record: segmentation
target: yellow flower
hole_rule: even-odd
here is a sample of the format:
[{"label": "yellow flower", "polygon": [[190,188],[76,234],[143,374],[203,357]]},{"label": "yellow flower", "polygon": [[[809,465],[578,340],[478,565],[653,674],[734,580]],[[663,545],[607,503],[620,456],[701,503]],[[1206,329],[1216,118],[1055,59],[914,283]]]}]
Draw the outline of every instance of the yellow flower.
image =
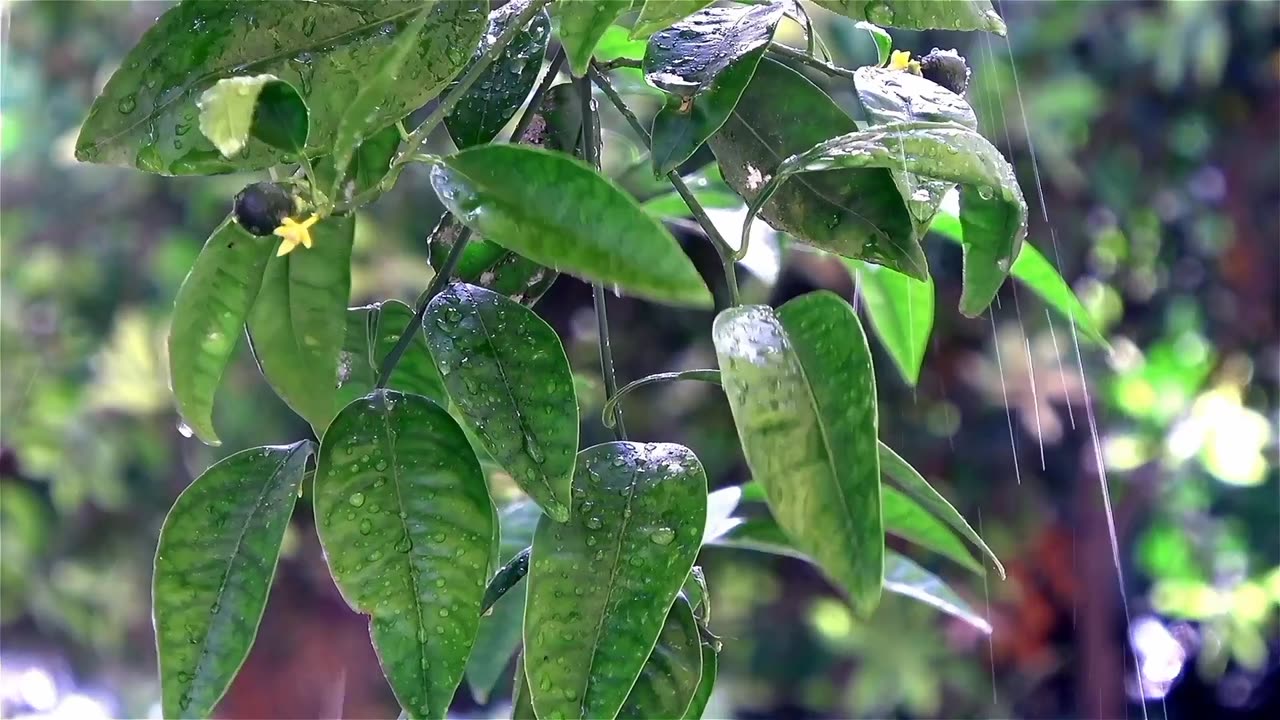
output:
[{"label": "yellow flower", "polygon": [[289,217],[284,218],[281,225],[274,229],[273,234],[283,239],[277,252],[277,257],[286,255],[300,245],[308,249],[312,247],[310,228],[319,220],[319,216],[313,215],[300,223]]},{"label": "yellow flower", "polygon": [[891,70],[907,71],[919,75],[920,71],[919,61],[912,61],[910,51],[893,50],[887,68]]}]

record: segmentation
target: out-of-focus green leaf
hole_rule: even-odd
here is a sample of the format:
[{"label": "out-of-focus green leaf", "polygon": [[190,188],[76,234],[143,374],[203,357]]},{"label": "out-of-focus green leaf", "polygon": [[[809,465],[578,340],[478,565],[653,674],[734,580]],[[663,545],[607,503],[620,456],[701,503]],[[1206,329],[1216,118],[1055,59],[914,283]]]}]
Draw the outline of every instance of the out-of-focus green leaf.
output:
[{"label": "out-of-focus green leaf", "polygon": [[877,64],[883,66],[890,58],[892,47],[892,39],[888,32],[873,23],[865,21],[858,21],[854,26],[865,31],[871,36],[877,50]]},{"label": "out-of-focus green leaf", "polygon": [[574,0],[570,2],[559,2],[553,7],[558,23],[558,34],[573,74],[580,77],[585,75],[597,44],[610,26],[619,16],[631,8],[634,0]]},{"label": "out-of-focus green leaf", "polygon": [[714,320],[713,335],[726,392],[752,477],[763,486],[772,513],[795,546],[814,557],[827,575],[846,593],[855,611],[865,617],[874,610],[880,598],[884,545],[876,438],[877,418],[875,383],[869,348],[853,309],[835,294],[823,291],[795,298],[777,311],[765,306],[734,307],[723,312]]},{"label": "out-of-focus green leaf", "polygon": [[[869,168],[805,175],[788,180],[764,203],[759,215],[775,228],[791,234],[800,241],[845,257],[864,259],[896,269],[920,280],[928,277],[927,263],[920,247],[909,212],[889,168]],[[746,201],[754,202],[781,162],[831,138],[856,131],[856,123],[819,88],[786,66],[764,57],[730,117],[709,141],[725,180]]]},{"label": "out-of-focus green leaf", "polygon": [[525,670],[534,705],[541,717],[592,718],[616,716],[650,655],[672,603],[690,571],[699,548],[706,517],[706,475],[693,452],[679,445],[616,442],[598,445],[579,453],[574,486],[574,519],[566,524],[542,518],[535,536],[527,589],[525,636]]},{"label": "out-of-focus green leaf", "polygon": [[980,30],[1002,35],[1006,35],[1006,27],[999,15],[993,8],[990,0],[874,0],[812,0],[819,6],[857,20],[865,20],[881,26],[921,30]]},{"label": "out-of-focus green leaf", "polygon": [[156,554],[152,596],[164,715],[171,717],[208,717],[247,657],[263,613],[288,523],[297,499],[307,459],[314,453],[314,443],[303,441],[290,446],[251,448],[228,457],[210,467],[182,493],[166,518]]},{"label": "out-of-focus green leaf", "polygon": [[630,691],[617,717],[638,720],[648,720],[652,718],[683,718],[695,695],[702,675],[702,653],[700,635],[690,603],[680,594],[671,607],[653,650]]},{"label": "out-of-focus green leaf", "polygon": [[556,332],[532,311],[496,293],[464,283],[455,283],[431,300],[424,322],[430,351],[456,408],[482,446],[551,517],[560,522],[569,520],[572,482],[579,431],[577,401],[568,360]]},{"label": "out-of-focus green leaf", "polygon": [[783,15],[782,2],[749,6],[708,7],[667,29],[658,32],[648,41],[644,61],[645,80],[668,93],[664,105],[654,118],[652,133],[652,157],[655,176],[663,176],[683,163],[714,133],[725,123],[751,78]]},{"label": "out-of-focus green leaf", "polygon": [[391,124],[436,95],[464,66],[484,29],[486,0],[432,0],[426,3],[395,0],[369,0],[357,3],[284,3],[273,0],[251,0],[236,3],[182,2],[163,14],[129,53],[93,105],[76,142],[76,159],[88,162],[130,166],[154,173],[181,175],[260,169],[285,162],[288,155],[254,138],[233,158],[225,158],[196,128],[199,96],[219,80],[234,76],[271,74],[298,90],[310,111],[307,155],[327,154],[334,146],[341,118],[408,25],[423,11],[428,17],[409,60],[404,64],[395,93],[388,95],[367,128],[373,131]]},{"label": "out-of-focus green leaf", "polygon": [[215,445],[220,444],[212,423],[214,398],[224,372],[230,362],[243,326],[261,286],[264,272],[275,246],[274,240],[252,236],[228,218],[211,235],[177,294],[168,339],[170,385],[182,420],[203,441]]},{"label": "out-of-focus green leaf", "polygon": [[982,574],[982,566],[973,556],[959,536],[940,520],[932,515],[924,507],[891,486],[881,486],[884,532],[895,535],[950,559],[971,571]]},{"label": "out-of-focus green leaf", "polygon": [[495,516],[482,471],[462,430],[444,409],[425,398],[381,389],[350,404],[339,413],[323,440],[317,465],[314,502],[317,531],[334,579],[351,608],[370,616],[370,633],[384,673],[401,705],[414,717],[444,718],[461,678],[477,632],[481,602],[489,575]]},{"label": "out-of-focus green leaf", "polygon": [[[463,149],[493,140],[524,103],[537,80],[550,35],[550,17],[545,9],[535,15],[532,21],[512,39],[500,55],[478,78],[466,95],[461,98],[445,119],[445,125],[458,148]],[[492,11],[489,18],[489,28],[471,60],[474,64],[533,0],[516,0]]]},{"label": "out-of-focus green leaf", "polygon": [[855,276],[862,303],[873,330],[889,354],[906,382],[913,386],[917,383],[933,325],[935,292],[932,278],[922,282],[886,268],[856,260],[845,260],[848,266]]},{"label": "out-of-focus green leaf", "polygon": [[322,436],[334,414],[339,360],[346,329],[346,311],[350,290],[350,266],[355,220],[350,215],[325,218],[313,227],[314,247],[310,249],[299,248],[284,256],[270,258],[247,325],[252,349],[262,373],[278,396],[297,413],[310,423],[318,436]]},{"label": "out-of-focus green leaf", "polygon": [[432,170],[431,181],[442,201],[458,218],[482,236],[532,260],[593,282],[617,286],[646,299],[703,307],[711,306],[711,297],[696,268],[661,224],[644,213],[625,192],[580,162],[563,154],[509,145],[488,145],[473,148],[442,159]]},{"label": "out-of-focus green leaf", "polygon": [[992,302],[1018,254],[1026,233],[1027,207],[1012,168],[991,143],[972,130],[954,123],[909,122],[880,125],[827,140],[785,160],[749,207],[749,217],[791,176],[853,168],[888,168],[960,185],[961,223],[964,228],[964,278],[960,309],[965,315],[977,316]]},{"label": "out-of-focus green leaf", "polygon": [[704,714],[714,688],[718,671],[718,651],[712,643],[703,640],[701,644],[702,666],[701,677],[694,696],[683,717],[687,720],[701,720]]}]

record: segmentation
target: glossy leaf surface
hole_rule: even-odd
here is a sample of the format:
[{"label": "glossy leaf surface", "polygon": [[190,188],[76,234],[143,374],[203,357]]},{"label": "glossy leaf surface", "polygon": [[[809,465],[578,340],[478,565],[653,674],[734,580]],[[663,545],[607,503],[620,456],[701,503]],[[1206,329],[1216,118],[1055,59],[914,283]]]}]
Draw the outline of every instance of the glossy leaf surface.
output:
[{"label": "glossy leaf surface", "polygon": [[[848,258],[859,258],[887,266],[922,280],[928,276],[927,264],[904,200],[888,168],[872,168],[801,176],[785,181],[763,206],[759,215],[775,228],[791,234],[800,241]],[[728,186],[749,202],[755,199],[782,161],[828,139],[857,130],[854,121],[821,90],[798,73],[765,57],[727,121],[709,141]]]},{"label": "glossy leaf surface", "polygon": [[917,383],[933,325],[935,294],[932,278],[923,282],[888,269],[850,259],[847,264],[855,274],[862,304],[872,328],[907,383],[913,386]]},{"label": "glossy leaf surface", "polygon": [[169,377],[178,410],[184,422],[204,443],[220,444],[212,422],[214,399],[224,372],[231,360],[244,323],[259,291],[265,269],[275,247],[274,239],[254,237],[229,218],[218,227],[209,238],[177,294],[168,335]]},{"label": "glossy leaf surface", "polygon": [[[338,387],[335,397],[334,414],[354,400],[372,392],[382,363],[414,315],[412,308],[397,299],[371,305],[348,309],[346,334],[338,362]],[[448,396],[428,350],[425,337],[419,328],[418,336],[397,365],[388,382],[388,388],[405,393],[421,395],[443,406],[448,405]]]},{"label": "glossy leaf surface", "polygon": [[596,45],[615,19],[631,8],[634,0],[574,0],[570,2],[559,2],[553,7],[558,23],[558,34],[568,60],[569,67],[574,75],[580,77],[585,75]]},{"label": "glossy leaf surface", "polygon": [[639,720],[648,720],[654,718],[683,718],[695,695],[702,675],[702,651],[699,630],[690,604],[682,594],[672,604],[657,642],[624,703],[617,717]]},{"label": "glossy leaf surface", "polygon": [[[510,42],[496,60],[491,63],[445,118],[445,125],[458,148],[463,149],[493,140],[512,117],[517,113],[536,83],[550,36],[550,18],[545,8]],[[472,59],[474,64],[533,0],[516,0],[492,11],[489,18],[489,27]]]},{"label": "glossy leaf surface", "polygon": [[659,222],[644,213],[629,195],[582,163],[562,154],[509,145],[489,145],[473,148],[442,159],[431,171],[432,184],[443,202],[459,219],[484,237],[543,265],[606,285],[614,285],[640,297],[677,304],[708,307],[712,298],[693,264]]},{"label": "glossy leaf surface", "polygon": [[658,31],[668,27],[710,5],[715,0],[659,0],[644,3],[632,27],[630,34],[631,38],[646,38]]},{"label": "glossy leaf surface", "polygon": [[616,716],[651,653],[665,622],[668,610],[690,571],[702,538],[706,512],[706,476],[694,453],[679,445],[616,442],[598,445],[579,453],[574,486],[574,517],[568,524],[541,519],[534,540],[525,619],[525,667],[534,706],[540,717],[596,718]]},{"label": "glossy leaf surface", "polygon": [[578,443],[578,407],[568,360],[556,332],[532,311],[498,293],[457,282],[431,300],[424,321],[430,351],[453,402],[482,446],[553,519],[563,522],[569,519],[572,480]]},{"label": "glossy leaf surface", "polygon": [[357,400],[339,412],[322,443],[315,482],[316,526],[332,575],[351,608],[370,616],[370,633],[384,672],[400,704],[414,717],[443,718],[461,679],[477,630],[481,601],[490,570],[495,515],[481,469],[462,430],[446,411],[424,397],[382,390]]},{"label": "glossy leaf surface", "polygon": [[378,129],[396,121],[437,94],[466,64],[485,27],[485,0],[438,0],[428,3],[405,0],[372,0],[356,3],[283,3],[272,0],[254,0],[232,3],[182,2],[163,14],[125,58],[92,107],[75,146],[77,160],[133,167],[151,172],[179,175],[259,169],[280,163],[286,155],[256,139],[232,159],[226,158],[195,129],[198,112],[196,98],[221,79],[237,75],[273,75],[297,89],[310,110],[309,156],[330,152],[344,113],[405,27],[424,9],[429,15],[409,60],[403,66],[396,92],[387,96],[370,128]]},{"label": "glossy leaf surface", "polygon": [[[372,134],[357,148],[347,168],[338,194],[338,198],[348,198],[371,191],[387,176],[393,159],[401,143],[400,131],[393,125]],[[336,172],[333,164],[335,160],[332,155],[326,155],[313,163],[317,186],[326,189],[334,187],[336,179]]]},{"label": "glossy leaf surface", "polygon": [[200,132],[226,157],[231,157],[243,149],[251,134],[278,149],[292,152],[305,147],[309,126],[307,107],[296,89],[272,75],[265,74],[254,76],[240,76],[220,80],[197,99]]},{"label": "glossy leaf surface", "polygon": [[891,486],[881,486],[882,513],[885,532],[902,538],[921,547],[937,553],[954,561],[969,570],[981,574],[982,566],[972,555],[960,537],[940,520],[932,515],[923,506]]},{"label": "glossy leaf surface", "polygon": [[834,12],[859,20],[865,20],[882,26],[921,30],[981,30],[1003,35],[1007,32],[1005,25],[988,0],[812,0],[818,5]]},{"label": "glossy leaf surface", "polygon": [[[454,279],[499,293],[514,301],[530,307],[534,305],[559,277],[559,273],[492,242],[473,234],[453,274]],[[441,218],[429,239],[429,257],[432,268],[439,271],[464,227],[451,212]]]},{"label": "glossy leaf surface", "polygon": [[180,495],[164,522],[155,561],[152,594],[164,716],[173,717],[209,717],[248,654],[262,616],[283,540],[313,444],[305,441],[289,446],[251,448],[225,458],[209,468]]},{"label": "glossy leaf surface", "polygon": [[[1031,289],[1050,307],[1067,320],[1076,324],[1082,337],[1091,342],[1104,347],[1110,346],[1093,321],[1092,317],[1075,294],[1071,287],[1038,248],[1025,242],[1009,273]],[[957,243],[964,244],[964,229],[958,217],[944,210],[935,217],[930,229]]]},{"label": "glossy leaf surface", "polygon": [[971,129],[951,123],[906,122],[881,125],[827,140],[783,162],[751,207],[755,207],[782,183],[797,174],[819,173],[850,168],[895,168],[916,175],[960,185],[960,219],[964,232],[964,271],[960,309],[965,315],[977,316],[990,304],[1019,252],[1026,233],[1027,206],[1011,166],[991,143]]},{"label": "glossy leaf surface", "polygon": [[332,216],[313,226],[314,248],[298,249],[283,257],[272,257],[267,266],[259,293],[248,320],[248,329],[254,355],[262,372],[275,392],[292,409],[311,424],[318,436],[322,436],[335,411],[338,366],[346,329],[346,309],[350,291],[350,266],[355,219],[351,216]]},{"label": "glossy leaf surface", "polygon": [[708,7],[650,38],[644,60],[645,80],[668,93],[663,107],[654,118],[651,143],[655,175],[662,176],[682,164],[714,133],[725,123],[749,82],[783,15],[784,4],[773,3],[751,6]]},{"label": "glossy leaf surface", "polygon": [[752,477],[763,486],[772,513],[797,548],[813,556],[829,577],[847,594],[855,610],[864,617],[874,610],[880,595],[884,545],[876,438],[877,418],[875,384],[869,349],[854,312],[840,297],[825,291],[801,296],[776,311],[763,305],[727,309],[715,319],[713,336],[725,389]]}]

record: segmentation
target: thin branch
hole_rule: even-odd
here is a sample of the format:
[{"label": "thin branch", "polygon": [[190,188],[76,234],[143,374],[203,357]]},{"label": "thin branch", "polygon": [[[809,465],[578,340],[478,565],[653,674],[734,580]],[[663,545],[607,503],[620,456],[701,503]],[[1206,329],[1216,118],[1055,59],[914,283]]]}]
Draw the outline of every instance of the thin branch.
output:
[{"label": "thin branch", "polygon": [[624,57],[620,57],[613,60],[604,62],[596,63],[596,67],[602,72],[608,72],[616,69],[623,68],[642,69],[643,65],[642,60]]},{"label": "thin branch", "polygon": [[[701,204],[676,170],[669,171],[666,177],[689,208],[695,220],[711,240],[721,262],[732,305],[739,305],[740,297],[735,268],[735,252],[712,222]],[[606,76],[594,67],[589,76],[614,105],[646,147],[651,150],[651,136],[637,117],[614,88]]]},{"label": "thin branch", "polygon": [[674,372],[660,373],[649,375],[631,382],[619,389],[610,397],[606,401],[602,409],[602,423],[607,427],[612,428],[615,408],[622,398],[634,390],[644,386],[661,382],[684,380],[694,380],[716,384],[720,384],[720,371],[713,369],[700,369]]},{"label": "thin branch", "polygon": [[554,82],[566,60],[565,52],[561,48],[549,65],[541,81],[535,90],[528,103],[525,111],[517,123],[511,135],[510,142],[519,142],[539,110],[544,96]]},{"label": "thin branch", "polygon": [[532,0],[485,52],[476,61],[441,100],[424,121],[410,134],[406,149],[396,158],[396,164],[402,163],[403,159],[417,152],[419,147],[444,119],[458,101],[467,94],[472,86],[515,38],[528,24],[551,0]]},{"label": "thin branch", "polygon": [[805,64],[829,75],[854,80],[855,76],[854,71],[825,62],[807,54],[803,51],[778,43],[771,43],[768,47],[768,51],[775,55]]}]

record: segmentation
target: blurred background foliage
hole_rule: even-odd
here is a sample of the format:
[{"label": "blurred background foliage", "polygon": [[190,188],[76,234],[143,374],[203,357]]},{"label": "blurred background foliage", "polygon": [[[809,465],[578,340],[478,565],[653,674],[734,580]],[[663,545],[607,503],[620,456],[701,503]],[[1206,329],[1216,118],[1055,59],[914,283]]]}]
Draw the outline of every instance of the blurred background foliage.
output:
[{"label": "blurred background foliage", "polygon": [[[1003,2],[1010,40],[977,34],[893,32],[896,46],[917,53],[956,46],[975,68],[970,98],[986,134],[1015,161],[1032,207],[1031,238],[1070,280],[1114,346],[1113,354],[1077,348],[1073,332],[1025,292],[1008,286],[987,319],[958,317],[959,254],[945,242],[929,243],[941,308],[919,388],[906,388],[879,353],[882,435],[975,520],[1010,570],[1008,580],[983,582],[921,557],[992,618],[992,638],[892,595],[870,623],[857,622],[815,572],[797,561],[720,548],[703,552],[715,610],[712,629],[724,638],[720,680],[707,717],[1118,717],[1149,712],[1173,718],[1280,716],[1280,484],[1277,449],[1280,313],[1280,4],[1255,2]],[[244,446],[291,441],[309,432],[266,388],[244,346],[216,407],[226,446],[212,449],[179,434],[168,394],[162,341],[173,298],[195,255],[248,177],[173,179],[73,163],[71,145],[87,107],[122,56],[166,5],[160,2],[5,3],[0,111],[0,716],[131,717],[158,713],[149,605],[150,565],[163,514],[176,496],[209,463]],[[225,717],[392,717],[394,712],[360,618],[348,611],[324,571],[305,499],[294,522],[258,643],[219,711]],[[352,303],[416,296],[430,275],[422,239],[439,212],[424,176],[410,173],[359,225]],[[627,405],[633,435],[685,443],[697,451],[717,487],[748,480],[723,398],[706,385],[680,384],[650,389]],[[617,300],[610,311],[622,376],[713,365],[708,315]],[[561,334],[580,378],[585,445],[603,440],[590,289],[563,277],[537,308]],[[778,302],[818,286],[853,294],[842,265],[766,242],[750,261],[747,300]],[[816,9],[814,16],[841,65],[875,62],[869,36]],[[638,152],[620,119],[605,110],[609,167],[625,168]],[[1099,488],[1099,460],[1112,498],[1124,587],[1118,584]],[[460,717],[494,717],[504,701],[479,706],[463,689],[454,708]],[[658,192],[641,167],[621,180],[642,197]],[[849,106],[850,88],[826,83],[832,95]],[[797,43],[798,28],[785,24],[779,38]],[[716,214],[732,224],[738,207]]]}]

